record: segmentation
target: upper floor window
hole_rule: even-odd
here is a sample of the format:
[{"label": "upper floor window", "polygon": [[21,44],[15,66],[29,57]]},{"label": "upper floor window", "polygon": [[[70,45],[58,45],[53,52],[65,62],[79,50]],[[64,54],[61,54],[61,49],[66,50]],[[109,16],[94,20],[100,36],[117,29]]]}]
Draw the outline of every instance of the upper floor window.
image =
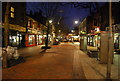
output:
[{"label": "upper floor window", "polygon": [[10,10],[10,17],[13,18],[14,18],[14,7],[11,7]]},{"label": "upper floor window", "polygon": [[14,8],[12,6],[11,8],[11,12],[14,12]]},{"label": "upper floor window", "polygon": [[28,27],[30,27],[30,19],[28,22]]}]

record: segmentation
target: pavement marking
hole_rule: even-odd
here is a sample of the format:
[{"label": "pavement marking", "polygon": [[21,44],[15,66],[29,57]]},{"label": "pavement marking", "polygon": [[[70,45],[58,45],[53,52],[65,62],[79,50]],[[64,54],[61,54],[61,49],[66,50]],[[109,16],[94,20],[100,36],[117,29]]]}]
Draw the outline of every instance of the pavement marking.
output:
[{"label": "pavement marking", "polygon": [[79,50],[77,50],[74,52],[73,63],[73,79],[86,79],[83,69],[82,65],[80,61]]}]

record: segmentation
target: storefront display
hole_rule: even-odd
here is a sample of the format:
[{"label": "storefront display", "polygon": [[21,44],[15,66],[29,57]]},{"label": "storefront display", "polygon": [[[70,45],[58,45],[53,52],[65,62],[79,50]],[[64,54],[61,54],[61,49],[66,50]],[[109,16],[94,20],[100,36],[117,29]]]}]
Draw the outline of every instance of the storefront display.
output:
[{"label": "storefront display", "polygon": [[22,36],[19,32],[13,31],[11,31],[9,37],[9,42],[10,46],[19,46],[20,48],[21,44]]},{"label": "storefront display", "polygon": [[43,39],[42,35],[37,35],[37,44],[39,45],[43,44]]},{"label": "storefront display", "polygon": [[35,35],[29,35],[28,42],[29,40],[28,44],[31,45],[35,44]]},{"label": "storefront display", "polygon": [[114,49],[118,49],[116,50],[120,49],[120,33],[115,33],[114,36]]},{"label": "storefront display", "polygon": [[34,34],[26,34],[26,46],[36,46],[36,35]]},{"label": "storefront display", "polygon": [[92,46],[93,44],[93,36],[88,36],[88,45]]}]

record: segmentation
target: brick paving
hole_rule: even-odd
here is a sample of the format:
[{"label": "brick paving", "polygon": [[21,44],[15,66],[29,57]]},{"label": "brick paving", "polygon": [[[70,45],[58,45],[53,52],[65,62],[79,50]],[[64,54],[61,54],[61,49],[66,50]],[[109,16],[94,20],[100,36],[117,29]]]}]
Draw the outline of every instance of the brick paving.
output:
[{"label": "brick paving", "polygon": [[[29,50],[30,53],[26,52],[26,55],[22,54],[22,55],[26,57],[27,55],[26,62],[24,63],[22,63],[12,67],[5,69],[3,69],[3,79],[105,79],[106,77],[106,64],[99,64],[99,62],[95,59],[97,58],[91,58],[86,54],[80,50],[79,51],[79,46],[71,43],[65,43],[63,44],[51,46],[53,47],[45,52],[47,53],[40,53],[39,46],[34,49],[33,48],[29,48],[30,52]],[[118,65],[119,64],[116,63],[112,64],[112,79],[118,79]],[[21,53],[23,52],[21,48]],[[26,50],[27,52],[27,47]]]},{"label": "brick paving", "polygon": [[26,62],[24,63],[22,63],[7,69],[3,69],[3,79],[72,79],[73,77],[73,58],[74,52],[75,47],[67,44],[65,46],[65,44],[63,45],[55,46],[51,46],[53,47],[45,52],[47,53],[41,54],[39,53],[35,54],[36,52],[31,52],[35,55],[33,55],[30,57],[26,58]]}]

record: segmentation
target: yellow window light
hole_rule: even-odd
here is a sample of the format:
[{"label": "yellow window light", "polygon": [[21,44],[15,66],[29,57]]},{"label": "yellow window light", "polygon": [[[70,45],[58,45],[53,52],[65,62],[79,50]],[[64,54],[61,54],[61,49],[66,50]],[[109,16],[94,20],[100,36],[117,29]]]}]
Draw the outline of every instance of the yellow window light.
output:
[{"label": "yellow window light", "polygon": [[14,8],[12,6],[11,8],[11,12],[14,12]]}]

